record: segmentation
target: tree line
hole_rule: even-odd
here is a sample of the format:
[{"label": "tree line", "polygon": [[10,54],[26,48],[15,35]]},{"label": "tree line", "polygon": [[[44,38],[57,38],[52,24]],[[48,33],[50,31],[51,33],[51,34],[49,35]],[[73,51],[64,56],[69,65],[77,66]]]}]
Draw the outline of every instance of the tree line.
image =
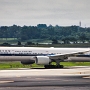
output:
[{"label": "tree line", "polygon": [[33,39],[42,39],[53,40],[53,43],[58,43],[57,40],[60,40],[64,42],[64,43],[68,43],[72,42],[75,43],[80,42],[84,43],[86,42],[90,42],[90,27],[86,28],[85,26],[85,28],[74,25],[75,26],[57,26],[59,25],[54,26],[50,25],[48,26],[45,24],[39,24],[36,26],[21,26],[23,27],[15,25],[11,26],[1,26],[0,29],[0,38],[16,38],[21,41],[23,41]]}]

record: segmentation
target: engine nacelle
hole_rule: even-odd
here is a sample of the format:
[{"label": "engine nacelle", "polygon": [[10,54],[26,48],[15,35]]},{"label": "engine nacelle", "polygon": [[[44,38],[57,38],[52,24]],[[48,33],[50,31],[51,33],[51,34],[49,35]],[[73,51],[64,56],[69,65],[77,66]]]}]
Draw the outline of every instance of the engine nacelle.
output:
[{"label": "engine nacelle", "polygon": [[36,59],[36,64],[43,65],[49,65],[49,64],[51,61],[49,57],[45,56],[37,56]]},{"label": "engine nacelle", "polygon": [[24,60],[26,61],[21,61],[21,63],[26,65],[35,63],[35,61],[33,60]]}]

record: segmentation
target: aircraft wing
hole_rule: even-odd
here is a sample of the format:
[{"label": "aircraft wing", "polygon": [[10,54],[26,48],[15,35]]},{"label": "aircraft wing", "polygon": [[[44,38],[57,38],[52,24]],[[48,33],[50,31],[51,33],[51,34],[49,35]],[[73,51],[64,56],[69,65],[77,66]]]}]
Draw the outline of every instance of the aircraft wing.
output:
[{"label": "aircraft wing", "polygon": [[51,59],[57,59],[61,60],[68,59],[68,57],[72,56],[76,56],[78,54],[83,54],[87,52],[90,52],[90,50],[86,50],[88,51],[75,52],[68,53],[58,54],[47,56]]}]

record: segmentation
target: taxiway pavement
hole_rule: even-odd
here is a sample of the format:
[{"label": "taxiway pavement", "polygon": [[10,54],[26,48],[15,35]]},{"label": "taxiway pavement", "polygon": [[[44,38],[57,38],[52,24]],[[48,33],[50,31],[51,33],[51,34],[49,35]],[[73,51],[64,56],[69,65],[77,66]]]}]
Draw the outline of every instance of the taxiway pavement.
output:
[{"label": "taxiway pavement", "polygon": [[66,68],[62,69],[29,69],[25,68],[27,69],[10,70],[0,70],[0,90],[47,90],[45,89],[50,90],[61,90],[59,89],[64,90],[90,90],[90,67],[71,67],[73,68],[64,69]]}]

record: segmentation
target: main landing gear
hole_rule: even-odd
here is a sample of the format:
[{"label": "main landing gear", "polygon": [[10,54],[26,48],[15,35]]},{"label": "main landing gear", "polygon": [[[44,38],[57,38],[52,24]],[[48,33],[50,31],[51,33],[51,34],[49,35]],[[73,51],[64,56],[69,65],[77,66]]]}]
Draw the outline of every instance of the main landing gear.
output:
[{"label": "main landing gear", "polygon": [[56,65],[49,65],[51,64],[47,65],[45,65],[43,66],[47,69],[51,69],[60,68],[64,68],[64,66],[62,65],[60,65],[60,61],[56,61]]},{"label": "main landing gear", "polygon": [[52,69],[61,68],[65,67],[62,65],[58,65],[60,66],[54,65],[45,65],[43,66],[47,69]]}]

